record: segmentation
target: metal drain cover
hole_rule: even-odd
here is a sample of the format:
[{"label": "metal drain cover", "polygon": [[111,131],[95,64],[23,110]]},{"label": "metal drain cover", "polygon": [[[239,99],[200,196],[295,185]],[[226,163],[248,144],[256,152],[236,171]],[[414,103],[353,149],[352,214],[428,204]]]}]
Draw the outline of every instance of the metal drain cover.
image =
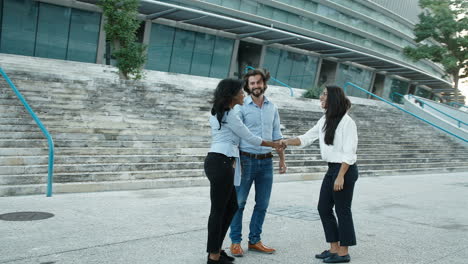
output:
[{"label": "metal drain cover", "polygon": [[44,212],[15,212],[13,213],[1,214],[0,216],[0,220],[11,221],[30,221],[41,220],[53,217],[55,215],[50,213]]}]

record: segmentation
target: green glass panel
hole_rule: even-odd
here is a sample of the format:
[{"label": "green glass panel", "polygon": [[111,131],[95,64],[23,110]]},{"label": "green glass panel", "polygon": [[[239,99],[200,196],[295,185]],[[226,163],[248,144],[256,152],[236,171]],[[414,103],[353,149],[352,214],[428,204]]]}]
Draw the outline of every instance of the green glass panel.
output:
[{"label": "green glass panel", "polygon": [[307,18],[303,17],[301,21],[302,21],[302,27],[305,29],[310,30],[314,30],[315,25],[316,25],[314,20]]},{"label": "green glass panel", "polygon": [[74,9],[72,10],[69,41],[67,59],[69,60],[87,62],[96,62],[97,49],[98,45],[100,25],[101,15],[98,13]]},{"label": "green glass panel", "polygon": [[289,52],[289,57],[291,57],[293,62],[292,61],[291,75],[288,82],[288,85],[295,88],[301,88],[302,86],[302,81],[304,77],[304,73],[307,59],[306,55],[291,53],[293,52]]},{"label": "green glass panel", "polygon": [[276,9],[274,9],[273,14],[273,15],[274,20],[281,22],[287,23],[288,21],[288,13],[282,10]]},{"label": "green glass panel", "polygon": [[281,53],[278,68],[277,75],[277,79],[287,84],[288,84],[290,76],[291,76],[291,71],[293,64],[293,58],[290,57],[290,53],[286,51],[282,50]]},{"label": "green glass panel", "polygon": [[427,98],[429,99],[431,95],[431,91],[428,90],[420,87],[417,87],[416,90],[415,95],[420,97]]},{"label": "green glass panel", "polygon": [[242,1],[238,0],[223,0],[222,4],[225,8],[226,7],[238,10],[240,9],[240,2]]},{"label": "green glass panel", "polygon": [[291,2],[291,6],[292,5],[295,7],[303,9],[308,1],[304,0],[292,0]]},{"label": "green glass panel", "polygon": [[277,73],[280,55],[281,54],[281,50],[269,47],[267,47],[265,56],[263,64],[263,67],[270,71],[271,76],[275,78],[277,77]]},{"label": "green glass panel", "polygon": [[163,25],[157,24],[152,24],[151,31],[150,41],[147,50],[148,54],[146,68],[152,70],[164,71],[168,72],[171,59],[171,57],[175,32],[174,28]]},{"label": "green glass panel", "polygon": [[220,37],[216,37],[216,41],[214,51],[211,67],[210,73],[210,77],[221,78],[225,78],[228,76],[231,60],[233,48],[234,40]]},{"label": "green glass panel", "polygon": [[71,10],[72,9],[43,3],[40,3],[39,10],[39,14],[35,56],[48,58],[61,59],[66,59]]},{"label": "green glass panel", "polygon": [[306,1],[304,7],[304,9],[310,12],[316,13],[318,8],[318,4],[314,2],[310,1]]},{"label": "green glass panel", "polygon": [[222,0],[205,0],[203,1],[207,2],[215,4],[220,5],[222,4]]},{"label": "green glass panel", "polygon": [[258,4],[253,1],[242,1],[240,7],[240,11],[247,12],[247,13],[256,14],[257,12],[257,8]]},{"label": "green glass panel", "polygon": [[[338,86],[343,87],[346,82],[350,82],[368,91],[370,90],[371,86],[372,76],[372,72],[359,68],[344,64],[340,64],[337,74],[336,83]],[[367,93],[361,91],[355,88],[349,87],[347,89],[347,95],[352,96],[366,98],[368,97]]]},{"label": "green glass panel", "polygon": [[392,79],[391,82],[389,82],[391,85],[390,90],[390,94],[387,96],[394,102],[401,104],[403,103],[403,100],[401,96],[400,96],[393,93],[398,93],[404,95],[408,93],[410,83],[408,82],[396,79]]},{"label": "green glass panel", "polygon": [[30,0],[6,0],[3,2],[2,31],[0,49],[2,53],[6,53],[32,56],[34,55],[34,51],[36,32],[38,8],[38,2]]},{"label": "green glass panel", "polygon": [[273,14],[274,8],[271,7],[266,5],[260,5],[258,9],[257,8],[257,13],[260,17],[261,16],[268,18],[273,18]]},{"label": "green glass panel", "polygon": [[388,99],[392,101],[400,104],[403,102],[401,96],[394,94],[395,92],[404,95],[408,93],[409,87],[409,83],[404,81],[389,77],[385,77],[384,89],[382,93],[383,98]]},{"label": "green glass panel", "polygon": [[302,22],[300,17],[297,15],[289,13],[287,17],[287,22],[292,25],[299,26],[300,26]]},{"label": "green glass panel", "polygon": [[192,58],[195,40],[195,32],[187,31],[185,30],[177,29],[175,34],[173,51],[171,59],[170,67],[169,71],[171,72],[182,73],[186,74],[190,73],[190,69]]},{"label": "green glass panel", "polygon": [[190,74],[202,76],[209,76],[210,68],[213,55],[213,51],[215,42],[215,36],[207,34],[201,33],[196,33],[195,45],[194,50],[192,62],[191,70]]},{"label": "green glass panel", "polygon": [[305,64],[305,68],[304,75],[302,83],[301,88],[308,89],[313,87],[315,81],[318,63],[318,58],[310,56],[307,56],[307,59]]}]

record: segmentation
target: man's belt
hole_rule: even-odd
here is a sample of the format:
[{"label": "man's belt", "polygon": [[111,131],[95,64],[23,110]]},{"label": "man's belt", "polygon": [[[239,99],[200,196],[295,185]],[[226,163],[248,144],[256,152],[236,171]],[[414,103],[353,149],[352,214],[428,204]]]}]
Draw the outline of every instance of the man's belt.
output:
[{"label": "man's belt", "polygon": [[246,152],[240,151],[240,154],[244,156],[261,160],[263,159],[272,158],[273,156],[274,155],[270,152],[271,153],[259,154],[254,154]]}]

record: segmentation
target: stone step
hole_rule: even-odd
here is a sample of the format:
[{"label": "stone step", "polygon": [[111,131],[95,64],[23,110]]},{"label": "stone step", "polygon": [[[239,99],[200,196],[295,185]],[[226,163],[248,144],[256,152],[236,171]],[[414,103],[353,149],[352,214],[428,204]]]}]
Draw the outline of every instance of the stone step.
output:
[{"label": "stone step", "polygon": [[[75,164],[56,164],[54,167],[54,173],[64,173],[71,172],[75,173],[82,172],[90,172],[135,171],[156,170],[203,169],[203,162],[160,162],[158,163],[109,163]],[[400,162],[391,163],[387,162],[381,164],[373,162],[369,164],[365,164],[358,163],[360,168],[367,170],[409,169],[416,168],[431,168],[439,166],[444,167],[468,167],[468,161],[449,161],[425,163],[409,162],[404,163]],[[47,173],[48,170],[47,165],[31,165],[29,166],[0,166],[0,175],[34,174]],[[323,163],[323,161],[304,161],[294,162],[290,162],[290,165],[297,162],[298,166],[289,166],[289,170],[293,173],[308,172]]]},{"label": "stone step", "polygon": [[[61,193],[72,193],[81,192],[104,191],[133,190],[163,188],[182,187],[205,186],[209,185],[209,182],[204,175],[203,176],[187,177],[163,178],[136,180],[122,180],[114,181],[92,182],[58,183],[53,183],[53,190],[54,194]],[[399,170],[398,172],[394,170],[364,171],[360,170],[360,177],[368,177],[413,174],[433,173],[454,172],[466,171],[466,167],[447,167],[445,168],[435,168],[415,169]],[[0,197],[9,196],[20,195],[41,194],[45,195],[47,186],[44,182],[40,184],[10,185],[0,185]],[[321,180],[326,169],[324,166],[323,172],[307,173],[289,173],[282,175],[275,175],[275,182],[305,180]]]},{"label": "stone step", "polygon": [[[164,163],[173,162],[179,163],[186,162],[203,162],[205,158],[206,154],[200,154],[196,155],[90,155],[71,156],[61,155],[55,156],[54,161],[55,165],[91,164],[124,163],[155,163],[160,162]],[[376,156],[366,155],[358,155],[358,161],[360,165],[367,164],[406,163],[421,163],[444,162],[463,162],[467,159],[454,154],[440,155],[436,156],[432,155],[413,157],[403,157],[399,154],[383,156],[383,155]],[[0,156],[0,165],[9,166],[47,165],[49,160],[48,155],[42,155],[40,156]],[[299,166],[315,166],[317,162],[323,162],[319,153],[315,154],[297,154],[287,154],[286,159],[288,167]],[[277,165],[278,159],[276,155],[273,162]]]},{"label": "stone step", "polygon": [[[175,141],[171,142],[165,141],[155,141],[151,140],[147,141],[129,140],[59,140],[54,140],[54,145],[59,148],[60,147],[111,147],[156,148],[165,148],[169,147],[182,148],[209,148],[210,146],[209,142],[189,141]],[[412,141],[405,144],[390,144],[371,142],[358,143],[358,150],[375,149],[397,150],[418,149],[423,149],[427,147]],[[15,148],[22,147],[46,147],[48,142],[44,139],[19,139],[15,140],[5,139],[0,139],[0,148],[7,148],[11,147]],[[430,147],[446,147],[450,145],[457,146],[456,143],[432,142]],[[315,142],[312,146],[318,146],[318,142]]]},{"label": "stone step", "polygon": [[[147,135],[126,135],[107,133],[55,133],[55,131],[49,130],[54,140],[58,141],[75,140],[85,140],[92,141],[103,140],[126,141],[146,141],[169,142],[177,141],[192,142],[198,142],[209,145],[210,143],[210,139],[209,134],[195,136],[197,135],[189,136],[159,136],[154,134],[154,131],[150,131],[151,134]],[[359,144],[396,144],[405,145],[414,144],[416,140],[402,136],[397,138],[397,137],[388,138],[384,137],[375,138],[371,137],[366,137],[362,135],[359,141]],[[0,134],[0,140],[11,139],[26,140],[43,139],[45,138],[42,132],[29,132],[25,131],[21,132],[15,131],[9,131]],[[431,140],[434,144],[439,143],[447,144],[446,138],[445,136],[435,137],[426,137],[420,136],[417,140],[425,140],[423,139]],[[283,136],[288,137],[288,134]]]},{"label": "stone step", "polygon": [[[66,155],[147,155],[206,155],[209,149],[207,147],[199,148],[101,148],[97,147],[81,148],[73,148],[62,147],[58,148],[55,148],[55,156]],[[428,155],[447,154],[462,155],[466,154],[466,149],[462,148],[450,149],[442,149],[438,147],[425,146],[425,148],[417,149],[409,149],[402,152],[390,152],[386,149],[381,150],[373,148],[367,149],[358,149],[358,155],[397,155],[401,154],[406,155],[414,155],[419,154]],[[42,155],[48,155],[48,148],[19,148],[4,148],[0,149],[0,156],[19,156]],[[286,149],[286,154],[303,155],[319,155],[320,151],[318,147],[314,148],[306,148],[302,149],[296,148],[290,148]]]}]

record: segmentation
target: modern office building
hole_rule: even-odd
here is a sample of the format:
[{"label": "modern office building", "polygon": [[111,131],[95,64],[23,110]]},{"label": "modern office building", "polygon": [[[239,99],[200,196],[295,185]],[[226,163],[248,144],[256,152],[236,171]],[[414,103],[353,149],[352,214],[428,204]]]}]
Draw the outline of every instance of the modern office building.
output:
[{"label": "modern office building", "polygon": [[[385,98],[398,99],[393,93],[410,93],[429,98],[435,94],[447,100],[452,100],[454,93],[451,82],[441,66],[429,61],[414,62],[405,57],[401,50],[406,46],[415,45],[413,30],[419,11],[418,0],[167,0],[163,1],[141,0],[139,10],[141,22],[138,40],[148,45],[146,69],[220,78],[238,76],[242,74],[246,66],[268,68],[275,78],[295,88],[309,88],[332,83],[340,85],[350,81],[365,89]],[[105,20],[95,0],[0,0],[0,53],[6,53],[103,64],[109,62],[103,25]],[[363,92],[354,89],[347,91],[352,96],[369,97]]]}]

